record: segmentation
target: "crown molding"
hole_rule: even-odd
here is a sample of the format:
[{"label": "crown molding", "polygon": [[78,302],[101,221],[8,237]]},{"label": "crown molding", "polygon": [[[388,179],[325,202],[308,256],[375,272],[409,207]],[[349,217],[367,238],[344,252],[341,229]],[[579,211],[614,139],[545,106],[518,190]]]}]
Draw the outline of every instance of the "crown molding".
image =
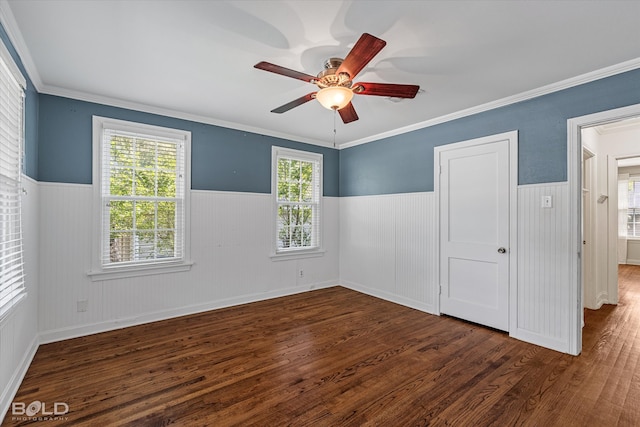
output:
[{"label": "crown molding", "polygon": [[339,149],[344,149],[386,138],[433,126],[439,124],[509,105],[580,85],[628,71],[640,68],[640,58],[637,58],[597,70],[518,94],[480,105],[411,125],[339,145]]},{"label": "crown molding", "polygon": [[216,119],[209,117],[150,105],[146,104],[133,102],[120,99],[52,86],[44,85],[38,93],[56,96],[87,102],[148,113],[178,119],[217,126],[272,137],[319,146],[333,148],[333,143],[309,138],[302,138],[298,136],[233,122]]},{"label": "crown molding", "polygon": [[[640,57],[632,60],[627,61],[524,92],[497,100],[400,128],[341,144],[336,147],[330,142],[308,138],[303,138],[299,136],[217,119],[150,105],[113,98],[41,84],[40,93],[58,96],[154,114],[201,123],[224,127],[247,132],[330,148],[344,149],[422,129],[476,114],[538,97],[625,72],[640,68]],[[0,0],[0,4],[7,1]]]},{"label": "crown molding", "polygon": [[7,0],[0,0],[0,22],[5,30],[23,65],[28,76],[24,76],[29,78],[39,93],[43,85],[41,78],[38,72],[29,50],[23,38],[10,6]]}]

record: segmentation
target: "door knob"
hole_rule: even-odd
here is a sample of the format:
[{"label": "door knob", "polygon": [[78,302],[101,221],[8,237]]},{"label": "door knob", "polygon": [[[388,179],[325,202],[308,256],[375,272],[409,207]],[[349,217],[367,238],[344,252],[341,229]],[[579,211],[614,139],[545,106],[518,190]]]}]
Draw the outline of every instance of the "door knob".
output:
[{"label": "door knob", "polygon": [[504,247],[500,247],[498,250],[498,253],[502,254],[506,253],[506,249]]}]

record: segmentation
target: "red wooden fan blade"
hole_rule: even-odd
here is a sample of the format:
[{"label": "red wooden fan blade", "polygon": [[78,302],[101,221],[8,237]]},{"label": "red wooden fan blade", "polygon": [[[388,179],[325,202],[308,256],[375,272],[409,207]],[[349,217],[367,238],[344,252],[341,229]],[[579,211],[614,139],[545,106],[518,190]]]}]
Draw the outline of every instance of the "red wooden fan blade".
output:
[{"label": "red wooden fan blade", "polygon": [[383,96],[401,98],[414,98],[419,90],[419,86],[415,85],[399,84],[375,83],[370,83],[362,82],[353,84],[353,93],[361,95],[366,95]]},{"label": "red wooden fan blade", "polygon": [[359,118],[351,102],[349,104],[341,109],[338,110],[339,113],[344,123],[347,124],[354,121],[358,120]]},{"label": "red wooden fan blade", "polygon": [[276,113],[280,114],[314,99],[316,92],[312,92],[288,103],[281,106],[271,111],[272,113]]},{"label": "red wooden fan blade", "polygon": [[352,80],[385,46],[387,42],[367,33],[364,33],[356,43],[338,69],[336,73],[347,72],[349,75]]},{"label": "red wooden fan blade", "polygon": [[263,61],[253,66],[255,68],[271,72],[277,74],[305,81],[310,82],[317,80],[317,77],[293,70],[264,61]]}]

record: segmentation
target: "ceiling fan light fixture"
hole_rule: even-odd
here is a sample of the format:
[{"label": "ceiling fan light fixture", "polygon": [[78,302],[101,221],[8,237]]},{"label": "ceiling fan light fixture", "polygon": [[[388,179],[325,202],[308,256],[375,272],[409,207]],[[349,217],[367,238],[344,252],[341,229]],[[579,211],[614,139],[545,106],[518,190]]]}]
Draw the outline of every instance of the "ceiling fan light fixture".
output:
[{"label": "ceiling fan light fixture", "polygon": [[324,108],[334,110],[338,110],[348,105],[351,101],[353,97],[353,91],[349,88],[341,86],[334,86],[321,89],[316,93],[316,98]]}]

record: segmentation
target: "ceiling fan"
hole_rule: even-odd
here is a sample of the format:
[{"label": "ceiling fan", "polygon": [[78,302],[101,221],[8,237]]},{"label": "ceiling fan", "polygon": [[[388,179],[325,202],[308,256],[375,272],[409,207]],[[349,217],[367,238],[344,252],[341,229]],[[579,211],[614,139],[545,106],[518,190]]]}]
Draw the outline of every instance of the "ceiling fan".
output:
[{"label": "ceiling fan", "polygon": [[352,83],[355,77],[385,46],[387,42],[365,32],[359,39],[345,58],[329,58],[324,64],[325,69],[315,76],[293,70],[267,62],[260,62],[253,67],[317,85],[320,90],[308,94],[272,110],[273,113],[283,113],[307,102],[316,99],[326,108],[338,111],[345,124],[358,120],[358,116],[351,102],[354,94],[381,96],[399,98],[414,98],[420,87],[416,85],[360,82]]}]

